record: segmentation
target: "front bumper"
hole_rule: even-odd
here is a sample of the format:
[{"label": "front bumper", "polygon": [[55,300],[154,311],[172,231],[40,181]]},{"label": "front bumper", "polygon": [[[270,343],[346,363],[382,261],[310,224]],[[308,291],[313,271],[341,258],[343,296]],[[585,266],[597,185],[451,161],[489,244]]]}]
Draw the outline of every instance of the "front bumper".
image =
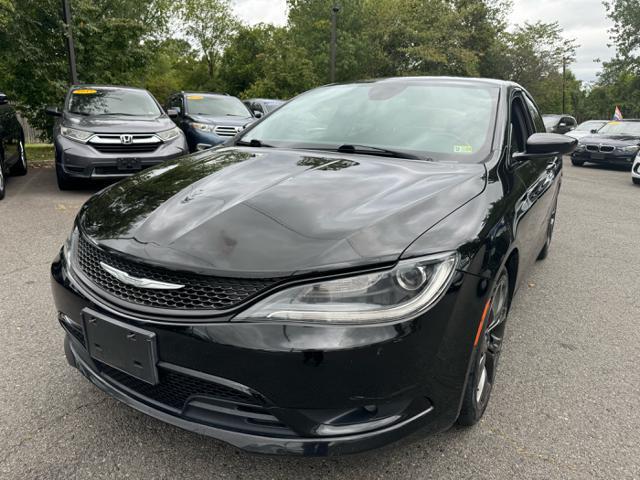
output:
[{"label": "front bumper", "polygon": [[221,136],[189,127],[185,131],[188,147],[190,152],[194,152],[198,150],[198,145],[211,147],[219,145],[227,141],[233,137],[225,136]]},{"label": "front bumper", "polygon": [[[188,150],[185,138],[181,135],[176,138],[160,144],[156,150],[152,152],[122,153],[107,153],[101,152],[89,144],[84,144],[70,140],[58,134],[55,141],[58,159],[64,172],[69,176],[81,179],[123,178],[160,163],[187,154]],[[118,170],[118,160],[123,158],[134,158],[140,162],[141,169],[128,171]]]},{"label": "front bumper", "polygon": [[[353,453],[386,445],[416,432],[425,433],[441,431],[452,425],[457,417],[473,350],[474,335],[481,312],[485,282],[471,275],[459,274],[447,294],[423,317],[399,324],[361,327],[340,327],[189,321],[182,320],[172,325],[139,319],[101,303],[67,271],[63,258],[57,258],[52,267],[52,285],[55,302],[67,335],[69,362],[106,393],[147,414],[177,426],[216,438],[252,452],[321,455]],[[156,333],[159,367],[164,374],[157,389],[151,389],[130,377],[91,359],[85,346],[81,318],[87,308]]]},{"label": "front bumper", "polygon": [[621,166],[631,167],[637,153],[628,153],[615,151],[611,152],[593,152],[585,150],[586,151],[574,151],[571,156],[572,160],[601,164]]}]

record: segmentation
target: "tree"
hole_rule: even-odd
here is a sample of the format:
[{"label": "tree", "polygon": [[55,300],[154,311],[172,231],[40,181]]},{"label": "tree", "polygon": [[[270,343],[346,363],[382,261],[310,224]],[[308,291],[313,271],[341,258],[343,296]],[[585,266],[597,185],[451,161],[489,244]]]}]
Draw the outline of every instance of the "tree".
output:
[{"label": "tree", "polygon": [[176,9],[179,15],[184,33],[197,44],[207,64],[210,79],[214,78],[215,66],[233,34],[238,29],[239,23],[233,14],[229,0],[185,0],[181,2],[176,2]]}]

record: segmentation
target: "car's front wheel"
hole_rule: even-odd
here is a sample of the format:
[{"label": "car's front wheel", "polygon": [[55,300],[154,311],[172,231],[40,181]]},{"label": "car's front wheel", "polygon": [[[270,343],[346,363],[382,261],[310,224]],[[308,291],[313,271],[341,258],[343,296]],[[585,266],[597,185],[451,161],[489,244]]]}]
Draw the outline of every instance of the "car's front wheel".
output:
[{"label": "car's front wheel", "polygon": [[6,183],[6,179],[4,171],[4,164],[2,156],[2,152],[0,152],[0,200],[4,198],[5,194]]},{"label": "car's front wheel", "polygon": [[482,417],[488,404],[493,385],[495,380],[498,363],[503,341],[506,322],[510,304],[509,274],[504,266],[499,275],[493,290],[481,329],[475,351],[474,362],[468,378],[461,409],[457,422],[459,425],[468,426],[476,424]]},{"label": "car's front wheel", "polygon": [[11,175],[18,176],[26,175],[27,171],[27,162],[26,151],[24,141],[22,138],[19,142],[18,147],[19,158],[15,165],[11,169]]},{"label": "car's front wheel", "polygon": [[583,166],[585,162],[581,160],[572,159],[571,162],[574,166]]}]

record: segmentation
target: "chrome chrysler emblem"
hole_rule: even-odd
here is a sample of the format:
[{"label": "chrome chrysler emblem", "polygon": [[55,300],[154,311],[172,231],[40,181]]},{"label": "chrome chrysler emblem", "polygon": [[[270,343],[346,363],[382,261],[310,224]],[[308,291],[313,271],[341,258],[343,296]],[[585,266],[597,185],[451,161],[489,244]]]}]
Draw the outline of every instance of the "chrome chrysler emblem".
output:
[{"label": "chrome chrysler emblem", "polygon": [[111,266],[103,262],[100,262],[100,266],[107,272],[120,281],[126,284],[140,288],[162,290],[176,290],[184,287],[184,285],[156,281],[151,279],[134,277],[127,273]]},{"label": "chrome chrysler emblem", "polygon": [[129,134],[123,134],[125,135],[120,135],[120,140],[122,144],[132,144],[133,140],[133,136]]}]

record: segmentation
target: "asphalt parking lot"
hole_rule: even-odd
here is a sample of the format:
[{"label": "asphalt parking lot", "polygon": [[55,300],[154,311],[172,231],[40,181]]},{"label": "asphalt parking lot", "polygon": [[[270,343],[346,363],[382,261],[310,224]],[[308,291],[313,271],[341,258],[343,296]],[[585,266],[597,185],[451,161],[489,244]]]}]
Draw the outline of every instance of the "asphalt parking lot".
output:
[{"label": "asphalt parking lot", "polygon": [[535,267],[513,303],[498,378],[487,413],[481,423],[472,429],[456,429],[399,447],[344,458],[310,459],[252,456],[208,438],[159,423],[107,397],[66,364],[62,347],[63,333],[56,320],[49,288],[48,266],[71,227],[74,215],[92,191],[58,192],[52,169],[34,169],[25,177],[9,179],[7,197],[0,205],[0,479],[48,479],[151,478],[158,479],[387,478],[454,479],[467,478],[517,478],[606,479],[640,478],[640,192],[626,171],[574,167],[566,161],[554,241],[549,258]]}]

